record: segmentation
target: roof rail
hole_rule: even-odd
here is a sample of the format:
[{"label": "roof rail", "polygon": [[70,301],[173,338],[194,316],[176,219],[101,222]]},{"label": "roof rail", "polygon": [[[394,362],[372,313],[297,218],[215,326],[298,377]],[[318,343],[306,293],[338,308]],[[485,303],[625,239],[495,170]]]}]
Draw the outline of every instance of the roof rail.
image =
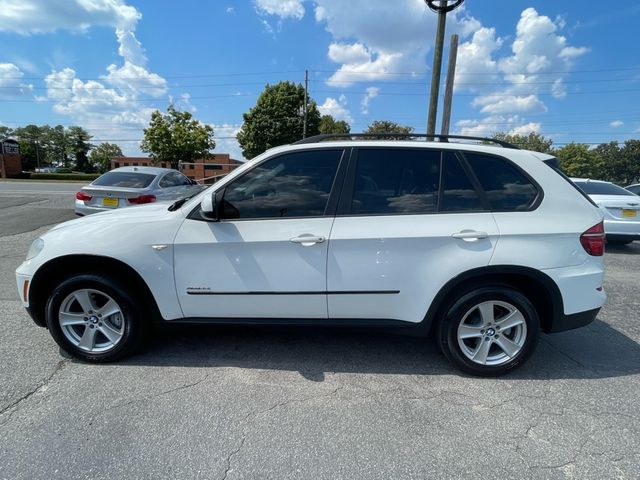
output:
[{"label": "roof rail", "polygon": [[345,134],[321,134],[305,138],[293,143],[295,145],[317,143],[327,140],[333,139],[340,140],[351,140],[361,138],[368,140],[374,140],[378,139],[385,140],[400,140],[418,138],[425,138],[426,141],[433,141],[438,138],[438,142],[447,143],[451,139],[473,140],[496,144],[506,148],[515,149],[519,149],[519,147],[508,142],[496,139],[483,137],[455,135],[403,133],[363,133],[355,134],[347,133]]}]

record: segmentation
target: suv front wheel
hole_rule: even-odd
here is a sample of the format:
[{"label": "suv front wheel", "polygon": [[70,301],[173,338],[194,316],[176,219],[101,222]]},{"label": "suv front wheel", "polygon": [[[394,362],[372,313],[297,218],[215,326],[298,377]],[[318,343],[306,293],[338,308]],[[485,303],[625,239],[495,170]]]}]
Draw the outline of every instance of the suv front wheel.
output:
[{"label": "suv front wheel", "polygon": [[53,337],[60,347],[68,353],[83,360],[93,362],[105,362],[117,360],[129,354],[138,346],[143,334],[143,315],[130,294],[109,277],[101,275],[77,274],[67,279],[52,291],[46,306],[46,323]]},{"label": "suv front wheel", "polygon": [[462,370],[473,375],[488,376],[499,376],[521,365],[534,350],[539,335],[540,327],[539,317],[532,303],[521,292],[508,287],[498,285],[478,288],[464,295],[450,306],[440,325],[438,338],[441,350],[449,360]]}]

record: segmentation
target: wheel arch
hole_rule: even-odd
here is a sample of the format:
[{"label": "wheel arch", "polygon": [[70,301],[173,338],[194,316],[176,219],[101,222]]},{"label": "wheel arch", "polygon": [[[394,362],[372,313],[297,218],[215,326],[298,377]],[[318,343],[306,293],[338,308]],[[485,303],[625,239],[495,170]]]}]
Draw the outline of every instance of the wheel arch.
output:
[{"label": "wheel arch", "polygon": [[145,300],[141,302],[144,312],[154,320],[160,318],[160,314],[157,303],[145,281],[137,271],[125,263],[112,257],[93,255],[81,255],[68,255],[55,258],[42,265],[34,274],[28,293],[29,306],[34,322],[40,326],[46,326],[45,310],[48,297],[54,288],[64,279],[73,274],[80,274],[84,273],[109,275],[123,283],[125,287],[131,290],[137,298]]},{"label": "wheel arch", "polygon": [[564,308],[562,296],[559,288],[552,278],[540,271],[529,267],[519,266],[502,265],[476,268],[465,272],[455,277],[445,284],[435,296],[422,322],[424,330],[430,331],[446,313],[446,308],[454,301],[469,291],[479,287],[494,284],[501,284],[513,287],[526,296],[533,304],[540,318],[540,323],[543,333],[552,331],[554,321],[564,315]]}]

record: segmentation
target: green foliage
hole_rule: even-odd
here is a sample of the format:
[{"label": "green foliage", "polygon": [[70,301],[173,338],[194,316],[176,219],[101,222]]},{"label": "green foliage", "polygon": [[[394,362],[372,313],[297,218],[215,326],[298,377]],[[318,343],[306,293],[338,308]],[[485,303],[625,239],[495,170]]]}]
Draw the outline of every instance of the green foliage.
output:
[{"label": "green foliage", "polygon": [[555,155],[559,159],[561,168],[568,176],[573,177],[598,179],[602,177],[604,172],[602,158],[586,144],[570,143],[556,150]]},{"label": "green foliage", "polygon": [[[364,132],[365,133],[383,134],[387,133],[406,134],[410,134],[414,131],[413,127],[408,126],[404,126],[395,122],[386,120],[380,121],[377,120],[372,122]],[[403,139],[402,135],[397,137],[389,134],[389,136],[379,137],[371,137],[378,139]]]},{"label": "green foliage", "polygon": [[194,119],[191,113],[177,110],[173,105],[169,105],[167,113],[163,114],[157,110],[152,113],[149,127],[144,130],[144,138],[141,144],[141,150],[150,154],[154,164],[165,162],[171,164],[172,168],[177,169],[180,162],[192,162],[209,157],[216,144],[213,138],[214,132],[212,127]]},{"label": "green foliage", "polygon": [[0,141],[2,141],[12,137],[13,135],[13,131],[14,130],[9,127],[3,126],[0,125]]},{"label": "green foliage", "polygon": [[47,125],[40,126],[31,124],[24,127],[16,128],[12,133],[19,141],[22,158],[22,165],[24,170],[32,170],[38,166],[44,166],[54,164],[68,167],[71,159],[75,164],[75,168],[82,171],[90,171],[89,165],[86,160],[87,153],[92,146],[89,142],[91,137],[86,130],[77,126],[72,126],[66,129],[61,124],[54,127]]},{"label": "green foliage", "polygon": [[93,168],[100,172],[107,172],[110,168],[110,162],[113,157],[124,156],[119,146],[111,143],[106,142],[100,144],[90,151],[89,162]]},{"label": "green foliage", "polygon": [[[286,81],[272,85],[268,84],[258,98],[256,105],[243,115],[244,122],[237,136],[238,141],[246,158],[250,159],[275,146],[292,143],[301,139],[303,135],[304,121],[304,86]],[[307,102],[307,136],[312,136],[320,133],[320,115],[316,103],[308,97]]]},{"label": "green foliage", "polygon": [[90,181],[98,178],[101,174],[88,174],[80,173],[82,174],[66,173],[31,173],[30,179],[39,180],[67,180]]},{"label": "green foliage", "polygon": [[511,134],[504,132],[499,132],[493,135],[493,138],[497,140],[502,140],[517,146],[523,149],[535,151],[549,154],[553,153],[553,147],[552,149],[553,140],[546,138],[542,135],[531,131],[528,135]]},{"label": "green foliage", "polygon": [[88,142],[92,137],[83,128],[76,126],[72,126],[67,131],[65,135],[66,137],[67,154],[74,160],[76,170],[87,173],[92,171],[91,165],[89,164],[87,155],[89,150],[94,146]]},{"label": "green foliage", "polygon": [[345,120],[337,121],[330,115],[323,115],[320,120],[319,129],[319,134],[346,134],[350,133],[350,126]]}]

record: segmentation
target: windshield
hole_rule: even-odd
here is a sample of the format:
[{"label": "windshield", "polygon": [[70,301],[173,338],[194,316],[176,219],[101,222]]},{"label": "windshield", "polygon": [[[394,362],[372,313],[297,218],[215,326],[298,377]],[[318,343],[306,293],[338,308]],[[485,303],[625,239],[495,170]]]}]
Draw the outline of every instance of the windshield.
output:
[{"label": "windshield", "polygon": [[614,184],[603,182],[575,181],[574,183],[581,189],[586,193],[590,195],[612,195],[631,196],[634,194],[627,190]]},{"label": "windshield", "polygon": [[92,185],[101,186],[107,186],[131,188],[146,188],[151,184],[155,177],[153,174],[148,174],[132,172],[108,172],[103,175],[94,181]]}]

